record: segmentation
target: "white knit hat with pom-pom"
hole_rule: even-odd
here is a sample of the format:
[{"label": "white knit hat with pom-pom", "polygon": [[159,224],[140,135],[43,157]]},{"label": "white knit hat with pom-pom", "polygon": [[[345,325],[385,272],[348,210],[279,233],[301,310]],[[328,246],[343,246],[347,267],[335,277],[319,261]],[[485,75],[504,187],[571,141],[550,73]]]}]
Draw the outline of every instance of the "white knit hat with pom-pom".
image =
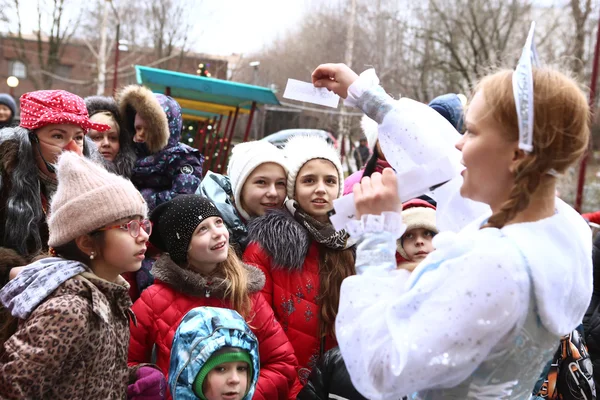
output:
[{"label": "white knit hat with pom-pom", "polygon": [[228,165],[227,172],[231,182],[232,190],[234,194],[235,206],[241,217],[247,221],[251,218],[247,211],[242,208],[241,195],[243,187],[247,179],[257,167],[265,163],[274,163],[280,165],[287,175],[288,170],[283,151],[278,148],[269,142],[261,140],[241,143],[234,146]]},{"label": "white knit hat with pom-pom", "polygon": [[299,171],[308,161],[315,159],[323,159],[328,160],[333,163],[338,172],[339,192],[337,197],[342,197],[344,185],[344,174],[339,154],[336,149],[323,138],[313,135],[297,135],[289,139],[284,148],[284,153],[287,160],[288,169],[287,184],[287,194],[290,199],[294,197],[296,179]]}]

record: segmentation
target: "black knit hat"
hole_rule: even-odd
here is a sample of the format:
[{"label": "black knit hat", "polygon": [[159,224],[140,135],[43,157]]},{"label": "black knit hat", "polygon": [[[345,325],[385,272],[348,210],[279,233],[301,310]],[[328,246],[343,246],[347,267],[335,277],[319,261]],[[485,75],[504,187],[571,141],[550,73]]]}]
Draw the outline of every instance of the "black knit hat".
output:
[{"label": "black knit hat", "polygon": [[162,204],[155,208],[150,216],[153,226],[150,242],[159,249],[170,254],[171,259],[178,264],[184,264],[187,260],[187,253],[194,231],[203,220],[210,217],[221,217],[220,213],[213,203],[207,198],[201,195],[189,194],[184,195],[179,195],[172,200]]}]

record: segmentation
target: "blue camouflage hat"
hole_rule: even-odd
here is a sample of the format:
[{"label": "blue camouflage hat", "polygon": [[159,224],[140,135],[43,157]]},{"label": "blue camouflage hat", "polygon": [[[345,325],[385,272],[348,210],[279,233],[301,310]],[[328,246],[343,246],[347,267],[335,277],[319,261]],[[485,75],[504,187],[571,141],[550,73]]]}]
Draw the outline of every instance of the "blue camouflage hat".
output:
[{"label": "blue camouflage hat", "polygon": [[251,362],[251,375],[248,390],[243,400],[251,400],[253,395],[260,371],[258,344],[256,337],[240,314],[230,309],[211,307],[198,307],[191,310],[185,315],[176,331],[171,352],[169,380],[169,386],[173,400],[194,400],[199,398],[194,392],[194,383],[202,368],[213,355],[221,349],[231,347],[241,349],[249,354]]}]

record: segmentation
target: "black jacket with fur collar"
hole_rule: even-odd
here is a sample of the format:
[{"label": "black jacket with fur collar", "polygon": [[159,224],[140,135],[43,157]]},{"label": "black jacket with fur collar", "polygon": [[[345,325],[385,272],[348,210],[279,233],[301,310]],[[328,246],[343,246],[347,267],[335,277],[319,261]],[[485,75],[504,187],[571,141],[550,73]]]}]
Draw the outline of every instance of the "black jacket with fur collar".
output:
[{"label": "black jacket with fur collar", "polygon": [[[31,131],[21,127],[13,127],[0,130],[0,246],[13,249],[22,256],[28,259],[47,249],[47,242],[49,237],[45,212],[42,206],[41,191],[39,176],[39,169],[34,155],[37,150],[31,143],[29,137]],[[84,142],[83,155],[104,166],[104,160],[98,151],[96,146],[87,136]]]}]

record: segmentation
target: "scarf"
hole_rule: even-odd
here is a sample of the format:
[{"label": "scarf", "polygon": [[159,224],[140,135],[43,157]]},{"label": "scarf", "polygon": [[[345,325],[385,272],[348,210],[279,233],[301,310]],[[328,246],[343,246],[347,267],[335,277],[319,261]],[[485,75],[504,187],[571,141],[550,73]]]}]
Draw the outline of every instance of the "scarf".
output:
[{"label": "scarf", "polygon": [[313,218],[298,206],[297,202],[288,199],[286,206],[293,216],[295,220],[301,224],[309,233],[312,239],[321,244],[333,250],[345,250],[348,246],[348,235],[345,230],[336,231],[331,223],[323,223]]},{"label": "scarf", "polygon": [[53,292],[62,284],[69,279],[88,270],[86,266],[79,262],[54,257],[50,257],[38,261],[29,265],[20,272],[17,277],[7,283],[0,291],[0,301],[11,313],[16,318],[23,319],[27,319],[33,310],[40,304]]},{"label": "scarf", "polygon": [[52,178],[44,174],[42,171],[38,170],[38,174],[41,185],[42,191],[48,200],[48,203],[56,191],[58,183],[56,178]]}]

